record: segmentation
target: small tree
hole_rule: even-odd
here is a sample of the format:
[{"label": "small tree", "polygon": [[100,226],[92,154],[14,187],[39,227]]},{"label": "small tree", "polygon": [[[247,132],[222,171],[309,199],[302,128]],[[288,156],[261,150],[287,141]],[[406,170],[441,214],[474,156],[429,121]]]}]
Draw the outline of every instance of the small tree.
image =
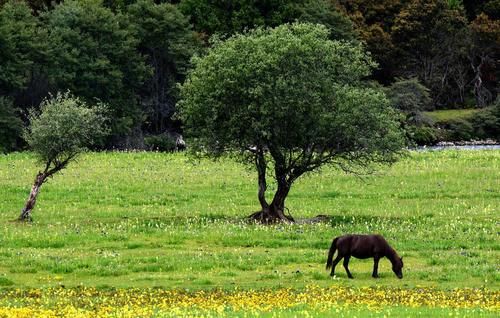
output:
[{"label": "small tree", "polygon": [[39,112],[31,111],[29,116],[30,126],[25,130],[24,138],[37,156],[40,162],[45,165],[44,169],[37,174],[28,199],[19,217],[19,221],[30,221],[32,213],[41,185],[56,173],[64,168],[89,146],[105,136],[108,131],[105,125],[106,119],[104,115],[105,109],[104,104],[98,104],[94,107],[88,107],[83,101],[64,92],[43,101]]},{"label": "small tree", "polygon": [[420,81],[416,78],[411,78],[407,79],[399,79],[386,90],[387,95],[393,104],[394,107],[403,112],[408,113],[414,113],[426,110],[429,110],[432,105],[432,98],[431,100],[429,89],[420,83]]},{"label": "small tree", "polygon": [[[346,171],[357,171],[361,168],[370,167],[372,163],[392,163],[403,145],[403,139],[395,115],[382,91],[365,87],[362,79],[370,74],[374,64],[361,46],[329,40],[329,30],[321,25],[295,23],[271,29],[258,29],[242,35],[236,35],[223,42],[216,42],[206,56],[194,59],[194,67],[181,89],[180,113],[185,125],[186,132],[192,139],[193,151],[216,158],[228,152],[244,162],[255,166],[258,173],[258,196],[262,209],[251,217],[266,223],[279,220],[292,221],[291,217],[285,216],[285,200],[294,181],[307,172],[314,171],[327,164],[334,165]],[[277,188],[271,202],[267,202],[265,194],[267,188],[266,175],[269,162],[273,165]]]},{"label": "small tree", "polygon": [[424,115],[421,111],[428,110],[432,107],[432,101],[429,89],[419,82],[418,78],[411,78],[409,79],[399,79],[385,90],[386,93],[393,106],[400,111],[404,115],[406,124],[419,126],[432,123],[431,119]]}]

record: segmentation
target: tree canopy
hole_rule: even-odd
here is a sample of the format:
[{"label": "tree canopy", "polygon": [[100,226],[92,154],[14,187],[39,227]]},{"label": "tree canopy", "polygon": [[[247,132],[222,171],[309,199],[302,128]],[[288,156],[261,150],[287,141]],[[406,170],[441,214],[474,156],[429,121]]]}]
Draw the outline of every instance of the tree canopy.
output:
[{"label": "tree canopy", "polygon": [[29,116],[30,125],[25,131],[24,136],[29,146],[36,154],[41,162],[51,165],[55,165],[72,159],[88,147],[99,141],[107,134],[106,124],[106,107],[100,103],[93,107],[88,107],[86,103],[68,93],[60,94],[45,100],[40,107],[39,111],[33,110]]},{"label": "tree canopy", "polygon": [[179,7],[183,13],[190,17],[197,31],[209,35],[216,33],[226,34],[230,35],[260,26],[274,27],[286,23],[290,23],[296,20],[304,22],[320,23],[328,27],[331,31],[330,36],[337,39],[353,39],[355,36],[349,19],[340,13],[332,1],[328,0],[291,0],[287,1],[277,0],[241,0],[233,1],[225,0],[221,1],[205,0],[182,0]]},{"label": "tree canopy", "polygon": [[[104,147],[111,149],[149,149],[153,140],[172,144],[183,132],[183,123],[174,116],[179,95],[178,89],[191,65],[190,60],[193,55],[202,54],[218,41],[210,38],[223,39],[259,27],[276,27],[284,23],[303,22],[324,25],[329,32],[328,39],[360,42],[376,64],[367,77],[387,88],[400,79],[415,78],[428,89],[431,100],[428,110],[460,108],[489,108],[499,95],[500,63],[500,39],[499,0],[240,0],[234,1],[190,0],[0,0],[0,96],[6,98],[0,116],[1,123],[10,122],[26,126],[28,109],[39,107],[43,99],[60,91],[70,90],[81,99],[92,104],[99,100],[109,105],[111,133]],[[10,136],[1,140],[3,149],[18,150],[25,148],[19,129],[8,129]]]},{"label": "tree canopy", "polygon": [[156,4],[149,0],[141,0],[128,7],[128,15],[131,20],[139,41],[138,46],[139,52],[146,57],[146,61],[153,71],[153,75],[147,79],[144,86],[140,91],[144,113],[147,115],[145,125],[148,132],[160,134],[169,128],[169,121],[174,113],[177,96],[177,83],[182,81],[189,66],[190,59],[199,46],[199,41],[192,30],[188,20],[174,5],[166,3]]},{"label": "tree canopy", "polygon": [[77,1],[69,0],[58,5],[51,11],[43,15],[47,25],[49,45],[51,49],[51,60],[49,74],[51,85],[63,91],[69,89],[76,95],[89,101],[97,98],[109,104],[113,115],[112,129],[115,134],[126,134],[135,126],[140,124],[141,111],[137,94],[146,77],[150,76],[151,70],[146,64],[144,58],[136,49],[139,42],[129,21],[101,5],[98,1],[92,0]]},{"label": "tree canopy", "polygon": [[245,162],[256,164],[261,191],[265,192],[265,172],[268,158],[274,170],[273,176],[277,182],[278,187],[271,204],[266,203],[263,193],[259,194],[263,213],[258,216],[263,220],[284,219],[284,201],[293,182],[305,173],[316,170],[326,164],[335,165],[347,171],[369,168],[372,163],[390,163],[394,161],[403,145],[403,139],[393,112],[383,92],[377,89],[366,87],[363,79],[368,76],[375,65],[361,46],[346,42],[329,40],[329,30],[321,25],[294,23],[270,29],[261,28],[215,43],[206,56],[194,59],[194,67],[181,89],[180,112],[188,134],[196,140],[195,150],[215,158],[229,152]]},{"label": "tree canopy", "polygon": [[32,16],[30,8],[23,2],[7,2],[0,11],[0,95],[11,95],[17,90],[24,88],[30,79],[29,74],[26,70],[29,70],[34,62],[34,56],[39,50],[36,40],[37,34],[37,22],[36,17]]}]

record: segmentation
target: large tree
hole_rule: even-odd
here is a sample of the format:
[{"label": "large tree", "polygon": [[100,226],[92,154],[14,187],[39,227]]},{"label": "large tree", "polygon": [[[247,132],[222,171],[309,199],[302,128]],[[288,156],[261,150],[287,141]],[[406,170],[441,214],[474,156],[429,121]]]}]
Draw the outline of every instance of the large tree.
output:
[{"label": "large tree", "polygon": [[229,35],[259,26],[274,27],[284,23],[290,23],[297,20],[304,22],[319,23],[328,27],[331,31],[330,36],[336,39],[351,39],[355,37],[351,24],[348,18],[342,15],[331,0],[290,0],[286,1],[280,0],[181,0],[179,6],[182,12],[190,17],[195,29],[202,34],[211,35],[218,33]]},{"label": "large tree", "polygon": [[[215,43],[206,56],[194,60],[194,67],[181,89],[180,113],[194,151],[216,158],[228,153],[249,164],[255,165],[258,175],[258,197],[262,209],[252,217],[263,222],[294,219],[285,215],[285,201],[293,183],[305,173],[317,170],[324,165],[333,165],[347,171],[356,171],[370,167],[375,163],[390,163],[394,161],[403,145],[403,139],[395,115],[382,91],[364,86],[363,79],[369,75],[375,65],[359,44],[329,40],[329,30],[321,25],[293,23],[280,26],[274,29],[258,29]],[[268,167],[272,167],[277,188],[270,203],[266,197]]]},{"label": "large tree", "polygon": [[500,20],[491,19],[488,15],[482,13],[471,23],[469,36],[470,36],[468,56],[473,74],[472,85],[473,83],[473,91],[476,101],[477,107],[483,107],[493,102],[500,92],[499,86],[500,70]]},{"label": "large tree", "polygon": [[99,141],[107,134],[105,108],[102,103],[89,108],[84,102],[66,92],[44,100],[39,111],[32,110],[29,117],[30,125],[26,130],[24,136],[31,149],[36,155],[38,160],[44,167],[37,175],[26,203],[19,217],[19,221],[30,221],[32,211],[35,206],[37,197],[41,187],[47,181],[55,174],[63,169],[88,147]]},{"label": "large tree", "polygon": [[394,76],[395,68],[394,61],[399,57],[395,53],[394,47],[391,36],[391,28],[394,24],[394,22],[401,9],[408,0],[336,0],[340,8],[351,20],[355,26],[360,37],[366,44],[368,51],[370,51],[374,59],[380,66],[375,70],[374,76],[380,83],[390,83]]},{"label": "large tree", "polygon": [[11,151],[17,148],[21,143],[22,122],[19,109],[30,105],[29,99],[24,96],[33,95],[34,91],[32,85],[39,73],[40,65],[44,58],[46,51],[44,31],[38,24],[37,18],[31,14],[31,10],[25,2],[12,0],[0,7],[0,151]]},{"label": "large tree", "polygon": [[30,79],[30,71],[39,50],[40,41],[37,35],[37,22],[36,17],[32,16],[30,8],[24,2],[16,1],[10,1],[0,8],[0,95],[13,95],[21,89],[25,88]]},{"label": "large tree", "polygon": [[151,0],[141,0],[128,7],[128,13],[135,29],[139,40],[139,50],[146,58],[147,62],[153,70],[153,75],[145,84],[141,92],[142,102],[147,117],[145,126],[149,133],[157,134],[162,133],[171,125],[169,122],[174,111],[178,93],[176,83],[183,81],[186,72],[189,66],[189,62],[196,49],[198,42],[188,20],[174,5],[166,3],[156,4]]},{"label": "large tree", "polygon": [[103,7],[99,0],[68,0],[58,5],[52,10],[41,15],[49,33],[48,37],[51,49],[49,76],[52,90],[57,91],[71,90],[74,94],[90,102],[96,98],[108,104],[113,118],[112,131],[115,136],[121,136],[129,134],[132,128],[139,126],[142,121],[142,111],[139,103],[138,92],[146,78],[151,75],[151,70],[146,64],[144,58],[137,50],[138,40],[135,35],[135,31],[125,15],[113,13],[110,9]]},{"label": "large tree", "polygon": [[411,0],[399,13],[392,28],[392,40],[395,51],[399,57],[395,64],[398,68],[396,75],[407,77],[417,77],[426,86],[431,89],[431,95],[435,105],[445,107],[451,104],[464,102],[467,66],[466,52],[467,38],[467,21],[461,9],[451,9],[445,0]]}]

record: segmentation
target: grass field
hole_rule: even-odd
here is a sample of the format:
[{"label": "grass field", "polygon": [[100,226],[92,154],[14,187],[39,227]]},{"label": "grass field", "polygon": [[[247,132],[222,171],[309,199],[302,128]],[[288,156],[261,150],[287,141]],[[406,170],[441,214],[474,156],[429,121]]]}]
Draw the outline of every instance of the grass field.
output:
[{"label": "grass field", "polygon": [[428,116],[436,122],[453,120],[458,119],[466,119],[485,109],[473,108],[471,109],[457,109],[437,110],[423,113]]},{"label": "grass field", "polygon": [[[445,151],[414,153],[394,166],[362,179],[330,169],[303,178],[293,187],[287,202],[290,212],[298,219],[324,214],[333,216],[332,223],[264,226],[247,223],[243,217],[258,210],[255,173],[229,160],[193,162],[183,154],[141,153],[89,153],[43,186],[34,214],[35,222],[29,225],[12,222],[18,215],[27,196],[37,169],[32,154],[22,153],[0,156],[0,308],[0,316],[50,317],[51,313],[65,312],[69,315],[127,317],[126,311],[113,312],[130,302],[131,318],[144,309],[143,316],[220,315],[224,313],[230,316],[263,315],[303,316],[307,313],[314,316],[330,316],[338,311],[347,316],[398,315],[412,316],[471,315],[497,316],[500,310],[499,234],[500,214],[500,151]],[[340,265],[335,279],[330,278],[324,268],[327,251],[333,237],[345,233],[374,233],[382,233],[405,259],[404,280],[398,280],[391,271],[388,260],[381,261],[378,280],[371,278],[372,261],[352,259],[350,267],[355,279],[349,281]],[[178,293],[178,303],[160,304],[151,296],[169,292]],[[246,304],[259,303],[259,307],[227,305],[230,301],[209,305],[211,299],[232,299],[237,296]],[[311,288],[324,297],[322,302],[315,302],[305,296]],[[277,295],[293,306],[282,306],[272,301]],[[344,309],[351,302],[354,308]],[[353,295],[368,295],[358,299]]]}]

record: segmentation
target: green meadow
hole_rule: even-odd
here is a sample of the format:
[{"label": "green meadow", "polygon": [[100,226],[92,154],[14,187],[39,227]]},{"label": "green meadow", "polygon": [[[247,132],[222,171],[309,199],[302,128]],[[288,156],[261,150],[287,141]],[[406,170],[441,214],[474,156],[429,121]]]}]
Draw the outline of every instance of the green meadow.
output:
[{"label": "green meadow", "polygon": [[[498,261],[500,257],[498,234],[500,218],[500,151],[445,151],[441,152],[414,152],[400,162],[373,175],[359,178],[328,168],[299,180],[292,190],[287,202],[290,213],[299,220],[299,224],[267,226],[248,223],[244,217],[258,209],[255,172],[227,159],[217,162],[191,160],[182,153],[88,153],[42,187],[32,225],[14,222],[28,194],[37,166],[31,153],[0,155],[0,286],[28,287],[69,286],[83,285],[101,287],[226,288],[302,287],[309,284],[324,286],[335,284],[359,286],[427,286],[443,288],[462,287],[499,288]],[[324,269],[327,251],[333,237],[348,233],[382,233],[405,260],[404,279],[399,281],[391,272],[388,260],[381,261],[381,279],[370,278],[372,261],[353,259],[350,264],[355,280],[348,280],[342,267],[338,267],[336,279],[331,279]],[[332,216],[332,222],[312,224],[304,220],[319,214]]]},{"label": "green meadow", "polygon": [[[311,285],[322,287],[341,286],[356,288],[368,287],[451,290],[455,288],[477,288],[498,291],[500,286],[498,263],[500,256],[499,228],[500,220],[500,151],[449,151],[413,152],[392,167],[384,168],[372,175],[358,177],[328,168],[305,177],[295,184],[287,201],[289,212],[298,220],[297,224],[265,226],[248,222],[244,217],[259,209],[255,172],[227,159],[219,161],[194,161],[181,152],[175,154],[136,152],[87,153],[42,187],[31,225],[15,222],[26,199],[38,168],[32,153],[18,153],[0,156],[0,290],[83,286],[106,290],[113,288],[154,288],[192,290],[250,290],[288,288],[299,290]],[[372,260],[351,259],[350,268],[355,278],[349,281],[340,263],[335,278],[330,278],[325,268],[326,255],[332,239],[345,233],[381,233],[405,260],[404,277],[401,281],[393,275],[389,260],[381,260],[379,271],[381,278],[371,279]],[[329,222],[313,223],[309,218],[322,214],[332,217]],[[382,310],[396,313],[402,310],[395,307]]]},{"label": "green meadow", "polygon": [[451,109],[428,111],[423,113],[428,116],[435,121],[439,122],[442,121],[446,121],[471,118],[482,110],[478,108],[470,108],[468,109]]}]

